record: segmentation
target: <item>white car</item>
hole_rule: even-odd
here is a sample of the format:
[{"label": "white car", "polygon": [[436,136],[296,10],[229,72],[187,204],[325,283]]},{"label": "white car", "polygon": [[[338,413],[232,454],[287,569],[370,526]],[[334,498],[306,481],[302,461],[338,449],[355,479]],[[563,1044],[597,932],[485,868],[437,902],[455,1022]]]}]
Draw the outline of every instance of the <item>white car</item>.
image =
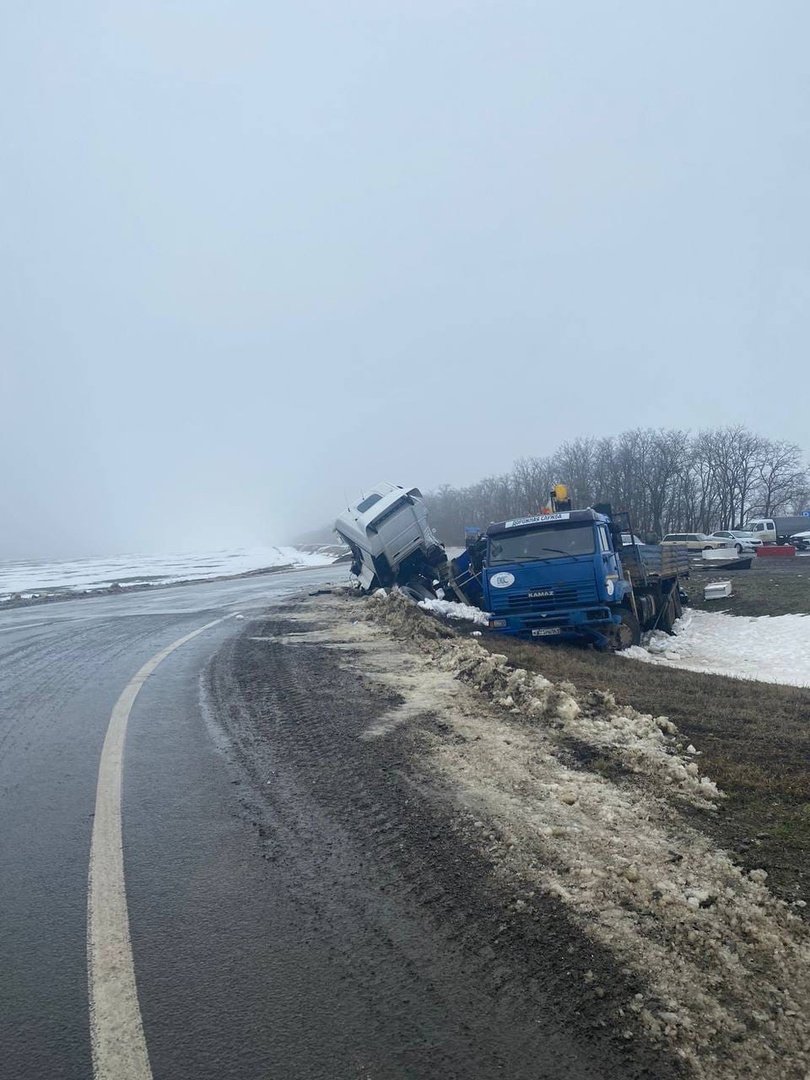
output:
[{"label": "white car", "polygon": [[806,551],[810,550],[810,531],[805,531],[793,534],[789,538],[789,542],[801,551]]},{"label": "white car", "polygon": [[702,551],[708,549],[727,547],[732,544],[729,540],[711,536],[701,533],[672,533],[664,536],[660,545],[683,547],[690,551]]},{"label": "white car", "polygon": [[736,549],[738,554],[748,553],[749,554],[755,553],[757,548],[762,547],[763,541],[752,533],[744,530],[720,530],[710,534],[714,537],[725,539],[729,545],[733,545]]}]

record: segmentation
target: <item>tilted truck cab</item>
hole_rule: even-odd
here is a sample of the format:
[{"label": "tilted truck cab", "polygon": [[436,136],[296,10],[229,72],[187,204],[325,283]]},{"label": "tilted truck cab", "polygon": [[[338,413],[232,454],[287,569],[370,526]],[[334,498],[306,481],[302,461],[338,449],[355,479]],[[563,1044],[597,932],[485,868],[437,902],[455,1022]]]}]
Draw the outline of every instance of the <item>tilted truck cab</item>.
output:
[{"label": "tilted truck cab", "polygon": [[351,550],[353,559],[351,569],[366,590],[398,584],[424,596],[432,595],[432,582],[447,563],[445,550],[430,528],[423,496],[417,487],[408,488],[384,482],[377,485],[358,502],[340,514],[335,523],[335,530]]}]

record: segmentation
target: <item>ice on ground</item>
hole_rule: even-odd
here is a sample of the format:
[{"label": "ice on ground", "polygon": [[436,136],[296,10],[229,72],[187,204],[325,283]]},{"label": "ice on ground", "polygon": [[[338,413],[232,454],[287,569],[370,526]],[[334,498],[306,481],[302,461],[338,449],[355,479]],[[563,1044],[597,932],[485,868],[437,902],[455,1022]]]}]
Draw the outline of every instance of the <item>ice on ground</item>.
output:
[{"label": "ice on ground", "polygon": [[795,614],[776,616],[742,617],[719,612],[689,611],[675,625],[675,637],[659,632],[653,633],[646,645],[631,647],[617,655],[660,665],[731,676],[739,678],[799,686],[810,686],[810,616]]},{"label": "ice on ground", "polygon": [[115,584],[124,589],[142,585],[166,584],[236,575],[284,566],[301,567],[331,566],[337,556],[333,546],[317,551],[302,551],[293,547],[259,547],[164,555],[126,555],[56,562],[38,561],[0,562],[0,602],[14,595],[29,597],[35,595],[66,594],[106,589]]},{"label": "ice on ground", "polygon": [[457,602],[435,599],[427,599],[419,602],[419,607],[431,612],[451,619],[471,621],[481,625],[487,625],[489,614],[473,606]]}]

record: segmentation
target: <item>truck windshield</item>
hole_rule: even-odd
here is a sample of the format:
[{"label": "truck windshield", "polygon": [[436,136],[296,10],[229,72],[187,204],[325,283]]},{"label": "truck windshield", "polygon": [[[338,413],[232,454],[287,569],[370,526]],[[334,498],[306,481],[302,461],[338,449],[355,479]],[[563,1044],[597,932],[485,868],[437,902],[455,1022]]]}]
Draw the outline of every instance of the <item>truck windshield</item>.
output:
[{"label": "truck windshield", "polygon": [[545,526],[529,531],[524,531],[500,535],[490,540],[489,555],[490,565],[594,554],[595,548],[595,533],[592,525],[587,522],[581,525]]}]

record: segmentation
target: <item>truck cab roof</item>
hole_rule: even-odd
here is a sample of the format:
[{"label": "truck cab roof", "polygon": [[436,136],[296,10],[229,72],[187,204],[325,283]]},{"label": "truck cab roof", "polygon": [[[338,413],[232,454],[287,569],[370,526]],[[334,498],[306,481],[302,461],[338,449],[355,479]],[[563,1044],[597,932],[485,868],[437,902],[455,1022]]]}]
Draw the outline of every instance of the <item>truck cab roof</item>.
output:
[{"label": "truck cab roof", "polygon": [[486,530],[487,536],[491,536],[509,532],[515,529],[564,523],[607,523],[609,519],[590,508],[581,510],[563,511],[511,519],[490,524]]},{"label": "truck cab roof", "polygon": [[347,508],[336,520],[336,530],[340,531],[349,524],[364,531],[405,497],[422,500],[421,491],[416,487],[409,488],[385,482],[381,482],[372,489],[356,504]]}]

